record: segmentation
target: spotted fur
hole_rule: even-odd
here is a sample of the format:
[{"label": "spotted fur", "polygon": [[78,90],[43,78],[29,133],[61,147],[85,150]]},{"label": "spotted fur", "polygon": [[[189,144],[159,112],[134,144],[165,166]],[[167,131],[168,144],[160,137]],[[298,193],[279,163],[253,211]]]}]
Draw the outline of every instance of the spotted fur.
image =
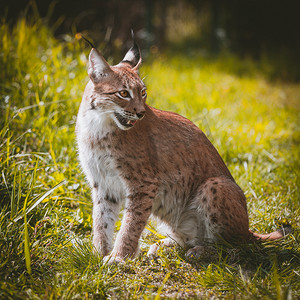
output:
[{"label": "spotted fur", "polygon": [[[254,235],[248,230],[249,226],[246,201],[243,191],[236,183],[217,151],[200,129],[187,119],[175,113],[158,110],[146,104],[146,88],[138,74],[138,67],[141,60],[136,44],[129,51],[122,62],[115,66],[110,66],[96,49],[92,49],[89,59],[89,71],[90,80],[86,87],[78,115],[76,128],[79,156],[81,164],[92,190],[93,206],[93,242],[96,249],[104,256],[111,254],[116,261],[130,257],[134,257],[137,252],[139,238],[151,214],[157,217],[168,229],[169,237],[162,242],[166,245],[176,242],[190,249],[190,253],[200,251],[207,242],[216,242],[224,240],[231,242],[250,241]],[[121,203],[125,203],[125,212],[120,231],[114,244],[112,238]],[[273,233],[269,235],[255,235],[256,238],[269,239],[280,237]],[[154,254],[158,246],[152,245],[148,254]]]}]

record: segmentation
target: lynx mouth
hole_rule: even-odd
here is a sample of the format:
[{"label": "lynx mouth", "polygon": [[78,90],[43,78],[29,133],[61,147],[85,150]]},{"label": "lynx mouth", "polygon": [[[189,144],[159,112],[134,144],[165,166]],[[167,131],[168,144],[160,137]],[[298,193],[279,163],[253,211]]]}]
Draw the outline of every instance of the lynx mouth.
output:
[{"label": "lynx mouth", "polygon": [[132,127],[136,124],[137,120],[134,120],[126,118],[120,114],[116,112],[114,114],[121,125],[127,128],[131,128]]}]

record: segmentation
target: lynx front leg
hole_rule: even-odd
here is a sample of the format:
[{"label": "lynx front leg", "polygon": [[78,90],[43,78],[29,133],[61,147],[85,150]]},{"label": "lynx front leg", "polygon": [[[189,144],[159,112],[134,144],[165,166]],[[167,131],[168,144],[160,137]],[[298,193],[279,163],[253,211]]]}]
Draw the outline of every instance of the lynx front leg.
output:
[{"label": "lynx front leg", "polygon": [[120,207],[120,203],[115,199],[111,197],[105,196],[101,196],[94,188],[93,195],[93,244],[96,249],[101,255],[105,256],[111,251],[113,243],[113,236],[115,224],[117,218],[119,213]]},{"label": "lynx front leg", "polygon": [[110,257],[110,262],[117,261],[121,261],[127,258],[133,257],[137,254],[138,248],[138,242],[141,234],[144,229],[152,210],[152,204],[153,196],[145,193],[138,193],[127,198],[127,205],[124,217],[122,221],[121,227],[116,239],[114,247]]}]

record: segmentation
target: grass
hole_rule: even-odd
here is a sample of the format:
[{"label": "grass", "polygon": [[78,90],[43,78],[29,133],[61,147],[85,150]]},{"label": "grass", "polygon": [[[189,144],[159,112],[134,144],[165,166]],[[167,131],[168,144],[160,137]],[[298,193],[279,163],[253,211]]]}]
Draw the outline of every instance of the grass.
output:
[{"label": "grass", "polygon": [[182,248],[160,249],[157,258],[151,260],[144,255],[150,244],[158,239],[155,230],[151,226],[141,239],[141,253],[138,258],[123,265],[109,266],[103,264],[101,258],[93,253],[91,242],[91,208],[90,193],[77,160],[74,131],[76,116],[87,77],[86,69],[88,50],[80,43],[68,35],[61,41],[56,40],[48,26],[38,19],[30,23],[21,18],[11,30],[4,21],[0,27],[0,232],[0,298],[7,299],[80,299],[84,298],[101,299],[110,298],[127,299],[196,298],[291,299],[300,297],[299,208],[299,197],[300,85],[277,82],[268,82],[263,75],[268,66],[259,66],[251,61],[242,61],[228,54],[212,59],[196,54],[183,55],[170,53],[154,55],[144,63],[141,72],[148,86],[148,103],[158,108],[177,112],[193,120],[209,137],[221,154],[236,180],[246,193],[250,218],[250,226],[254,231],[267,232],[276,229],[280,223],[288,221],[294,228],[294,232],[284,240],[236,247],[219,246],[199,259],[186,259]]}]

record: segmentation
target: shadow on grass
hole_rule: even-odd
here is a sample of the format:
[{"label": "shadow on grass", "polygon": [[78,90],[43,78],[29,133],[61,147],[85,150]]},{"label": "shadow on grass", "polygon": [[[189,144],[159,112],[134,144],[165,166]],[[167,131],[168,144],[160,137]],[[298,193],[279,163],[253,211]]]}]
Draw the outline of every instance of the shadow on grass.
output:
[{"label": "shadow on grass", "polygon": [[299,240],[299,232],[295,232],[292,237],[287,237],[283,239],[276,241],[263,242],[257,241],[251,244],[244,244],[236,246],[224,245],[219,245],[209,246],[206,251],[203,252],[200,258],[186,258],[184,250],[179,250],[179,254],[182,259],[198,270],[205,268],[206,270],[210,265],[214,265],[224,269],[228,268],[239,269],[243,272],[249,275],[258,276],[262,279],[270,275],[274,270],[274,266],[285,273],[290,272],[295,268],[300,266],[300,255],[299,253],[293,244],[294,240]]}]

